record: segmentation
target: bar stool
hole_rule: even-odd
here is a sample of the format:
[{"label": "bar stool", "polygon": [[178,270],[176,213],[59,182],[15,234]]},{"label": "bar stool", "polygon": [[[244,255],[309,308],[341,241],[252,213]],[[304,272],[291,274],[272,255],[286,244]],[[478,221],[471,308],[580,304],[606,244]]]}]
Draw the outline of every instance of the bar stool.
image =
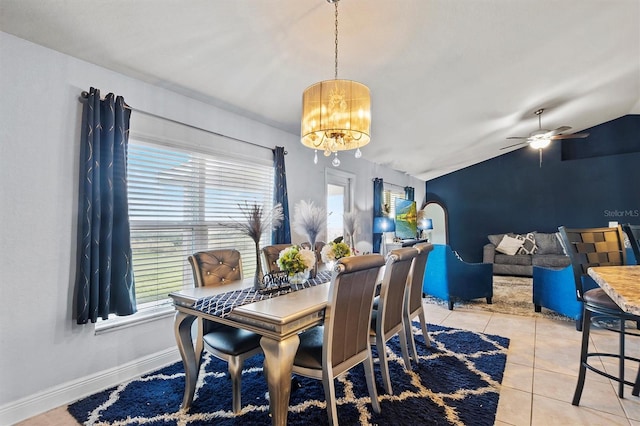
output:
[{"label": "bar stool", "polygon": [[[621,227],[609,228],[597,228],[569,229],[562,226],[559,229],[566,250],[571,260],[574,276],[577,297],[583,304],[582,339],[578,382],[574,394],[572,405],[579,405],[580,398],[583,390],[587,369],[606,377],[619,383],[618,393],[619,397],[623,398],[625,384],[634,387],[633,393],[637,395],[635,383],[625,380],[624,373],[625,359],[640,363],[640,359],[625,355],[625,335],[630,334],[638,337],[637,333],[627,332],[625,327],[627,319],[638,324],[640,317],[626,313],[599,287],[587,273],[589,267],[602,266],[621,266],[626,264],[626,251]],[[589,352],[589,337],[592,320],[601,318],[614,319],[618,321],[618,328],[610,327],[605,328],[619,333],[619,353]],[[619,359],[619,372],[618,378],[588,363],[590,357],[611,357]]]}]

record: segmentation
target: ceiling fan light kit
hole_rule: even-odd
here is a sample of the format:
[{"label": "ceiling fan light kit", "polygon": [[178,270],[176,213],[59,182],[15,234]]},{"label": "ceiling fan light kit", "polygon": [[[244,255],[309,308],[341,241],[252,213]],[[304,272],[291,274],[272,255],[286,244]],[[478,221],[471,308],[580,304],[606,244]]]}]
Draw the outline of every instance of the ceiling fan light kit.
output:
[{"label": "ceiling fan light kit", "polygon": [[303,93],[301,131],[301,143],[305,146],[315,150],[313,162],[317,164],[317,149],[322,150],[327,157],[334,153],[332,165],[337,168],[340,164],[337,152],[355,149],[355,158],[359,158],[363,155],[359,149],[370,142],[371,105],[369,88],[363,84],[355,81],[338,79],[338,0],[326,0],[335,6],[335,72],[334,79],[319,82],[307,87]]},{"label": "ceiling fan light kit", "polygon": [[539,165],[542,166],[542,150],[550,145],[551,141],[556,140],[578,138],[586,138],[590,134],[585,132],[581,133],[566,134],[564,133],[572,128],[568,126],[562,126],[553,130],[543,129],[541,125],[541,116],[545,109],[541,108],[535,111],[535,113],[538,117],[539,128],[536,130],[530,133],[528,137],[509,137],[506,139],[519,139],[525,141],[501,148],[501,150],[510,148],[519,145],[524,145],[528,144],[530,147],[539,151]]}]

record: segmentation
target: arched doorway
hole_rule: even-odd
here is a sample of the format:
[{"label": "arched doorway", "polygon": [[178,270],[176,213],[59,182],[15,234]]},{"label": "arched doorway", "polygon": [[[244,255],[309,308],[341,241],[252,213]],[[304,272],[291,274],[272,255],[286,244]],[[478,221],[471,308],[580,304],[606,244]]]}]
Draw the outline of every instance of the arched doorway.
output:
[{"label": "arched doorway", "polygon": [[432,220],[433,228],[430,232],[429,241],[434,244],[448,244],[448,220],[446,208],[439,202],[435,201],[428,201],[422,209],[426,218],[430,218]]}]

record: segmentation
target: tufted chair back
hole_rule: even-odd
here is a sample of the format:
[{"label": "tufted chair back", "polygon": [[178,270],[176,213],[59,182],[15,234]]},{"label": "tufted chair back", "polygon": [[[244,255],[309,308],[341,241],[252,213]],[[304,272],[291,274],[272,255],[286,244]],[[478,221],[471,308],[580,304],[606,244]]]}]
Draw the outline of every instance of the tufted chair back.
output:
[{"label": "tufted chair back", "polygon": [[265,274],[273,272],[281,271],[277,264],[277,260],[281,251],[291,246],[293,244],[277,244],[263,247],[262,251],[263,257],[263,269]]},{"label": "tufted chair back", "polygon": [[195,285],[197,287],[218,286],[233,281],[241,280],[243,278],[242,273],[242,266],[240,252],[234,249],[221,249],[215,250],[197,252],[187,258],[192,266]]}]

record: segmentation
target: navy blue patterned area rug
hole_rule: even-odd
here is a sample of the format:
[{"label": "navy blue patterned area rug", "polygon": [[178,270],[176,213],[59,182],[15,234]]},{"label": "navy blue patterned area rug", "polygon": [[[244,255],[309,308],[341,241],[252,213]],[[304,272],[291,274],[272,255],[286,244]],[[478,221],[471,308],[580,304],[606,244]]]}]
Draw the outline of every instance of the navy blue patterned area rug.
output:
[{"label": "navy blue patterned area rug", "polygon": [[[507,338],[429,324],[432,347],[426,348],[418,324],[413,323],[420,362],[411,372],[404,370],[397,336],[388,342],[389,363],[394,395],[385,394],[374,347],[374,367],[382,411],[377,415],[371,408],[363,368],[359,366],[335,380],[339,422],[343,425],[472,425],[493,425],[496,413],[509,342]],[[79,422],[88,425],[170,425],[174,426],[219,425],[270,425],[267,388],[262,369],[262,354],[245,361],[242,379],[242,412],[235,416],[231,410],[231,386],[226,364],[207,354],[203,362],[194,401],[188,413],[179,410],[184,388],[184,370],[181,362],[73,403],[67,409]],[[294,376],[288,416],[288,425],[319,425],[328,423],[322,381]]]}]

